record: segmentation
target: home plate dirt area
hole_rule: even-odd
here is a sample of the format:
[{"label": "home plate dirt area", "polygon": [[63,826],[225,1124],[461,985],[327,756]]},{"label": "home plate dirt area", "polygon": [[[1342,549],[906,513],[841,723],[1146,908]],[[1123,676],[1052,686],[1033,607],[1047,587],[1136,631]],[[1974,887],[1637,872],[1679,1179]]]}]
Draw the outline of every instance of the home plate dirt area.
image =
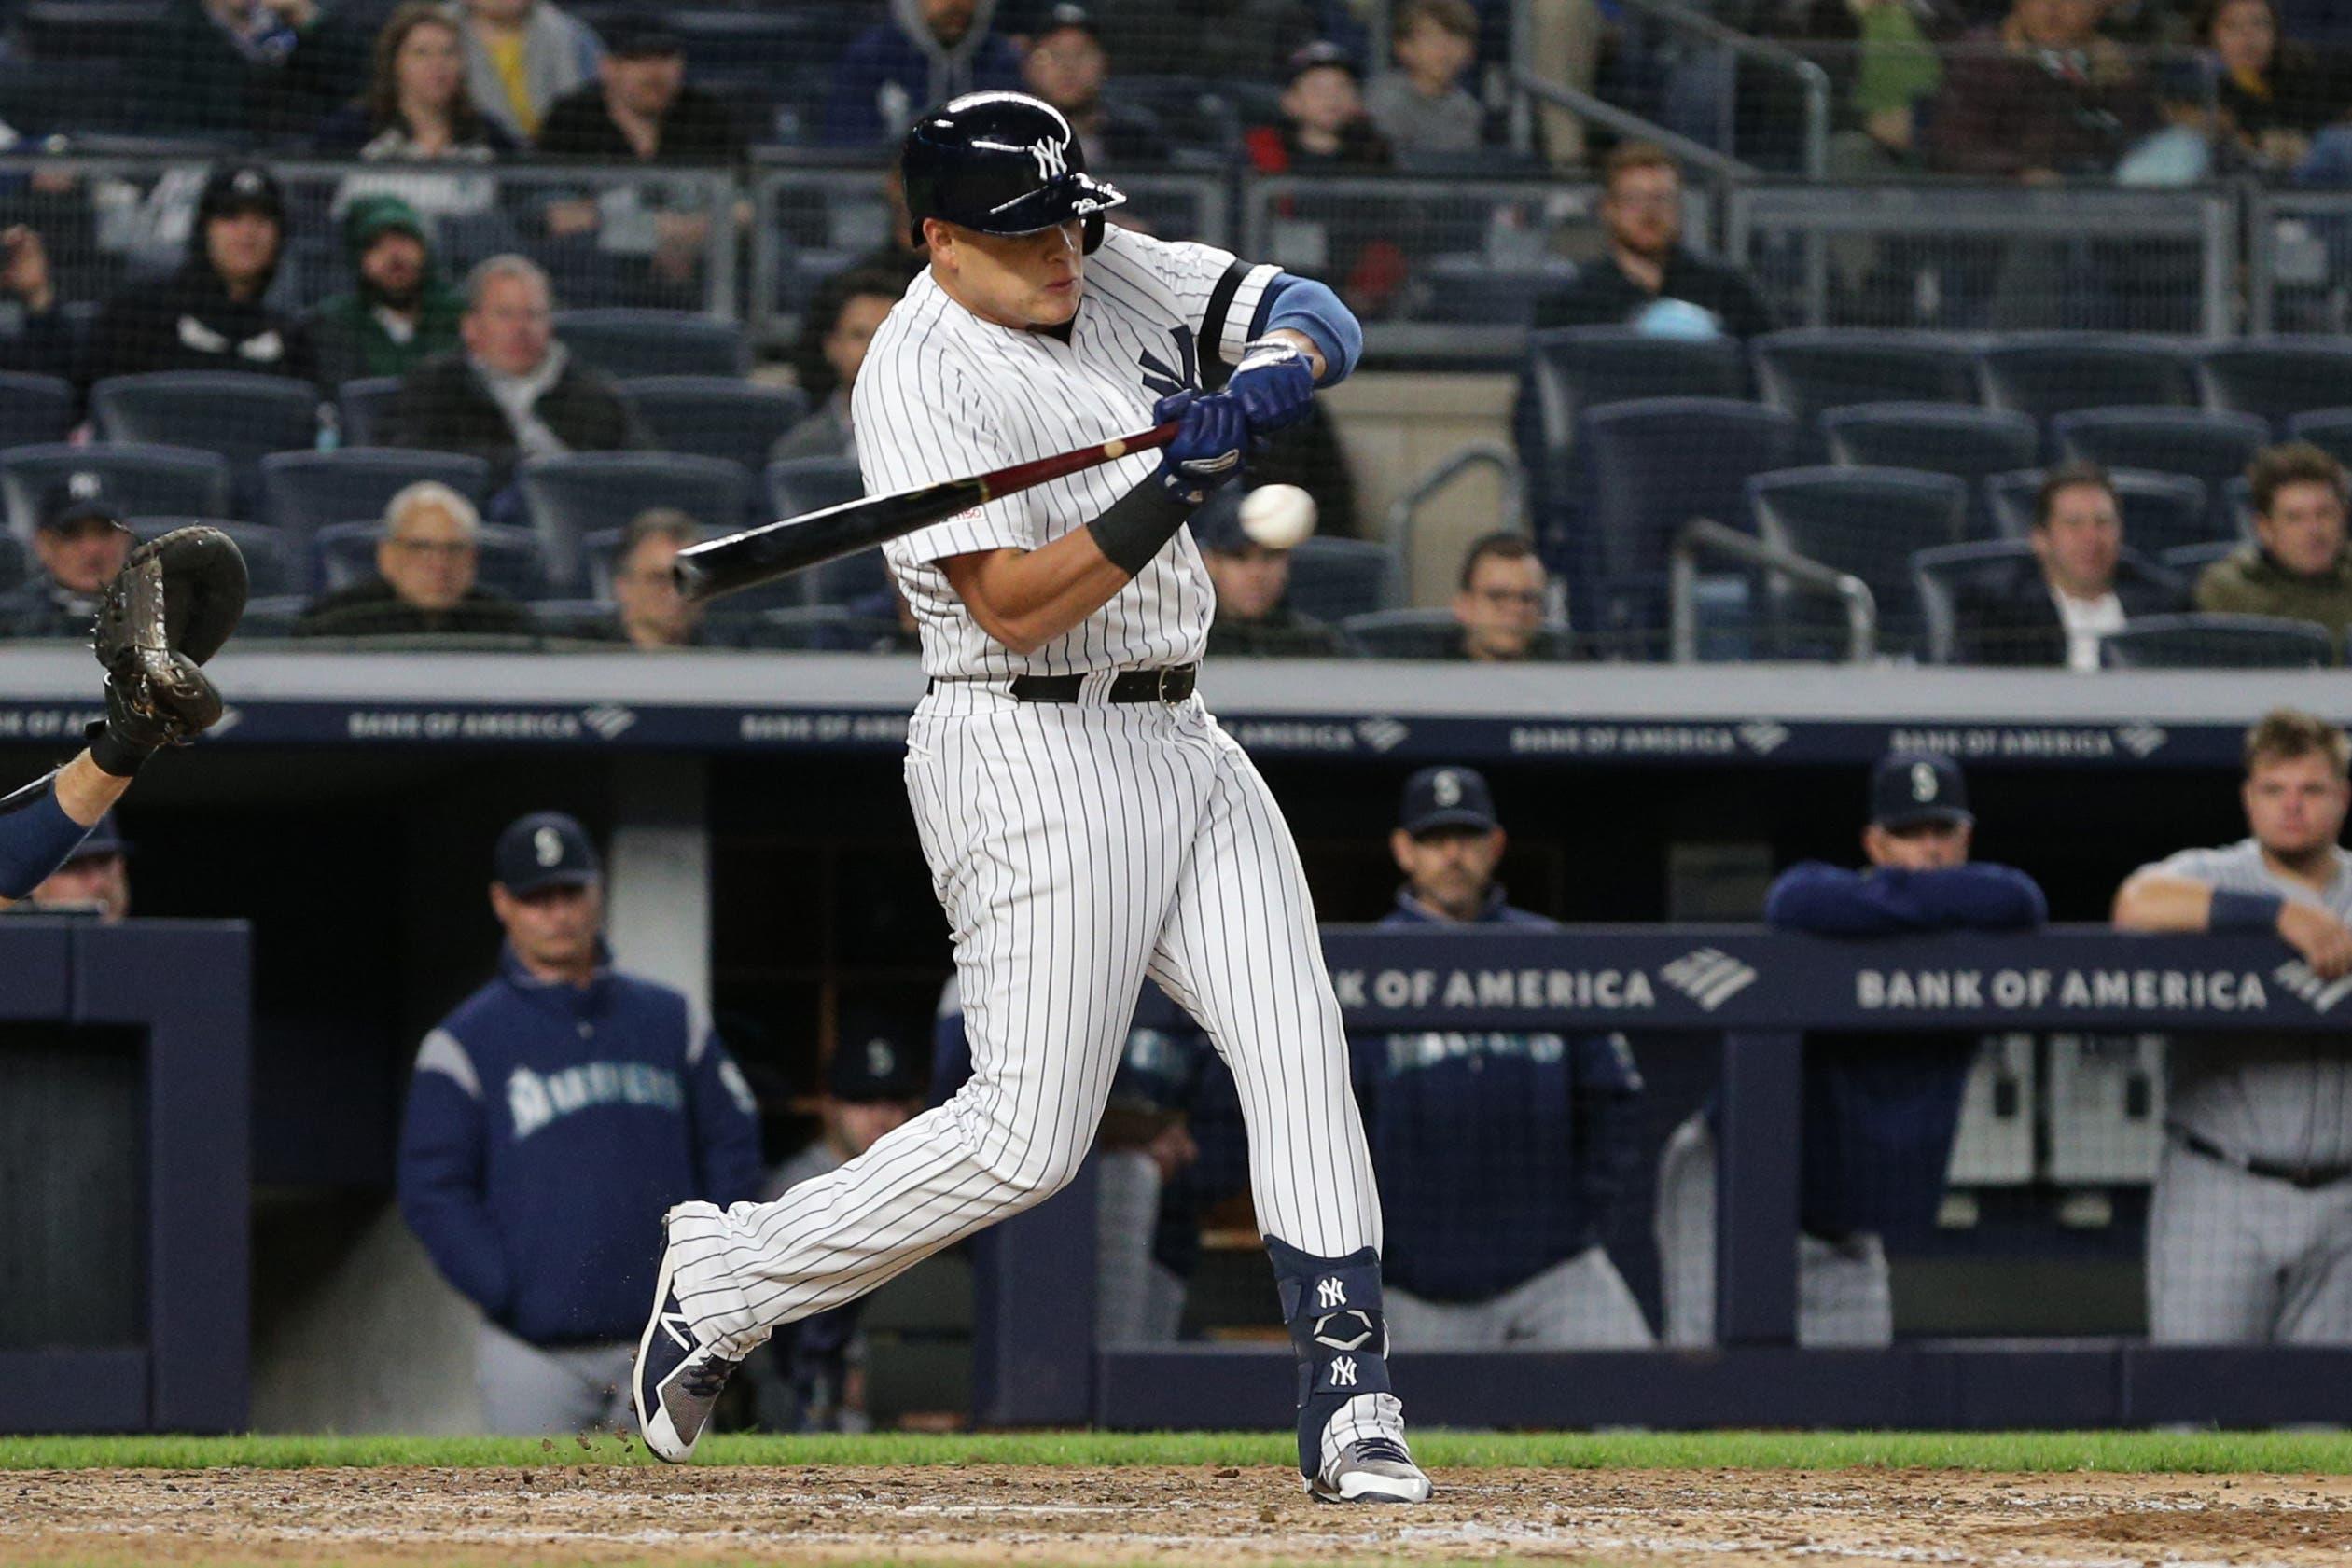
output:
[{"label": "home plate dirt area", "polygon": [[1343,1508],[1309,1503],[1293,1475],[1273,1466],[966,1464],[657,1467],[550,1463],[533,1466],[0,1470],[0,1563],[835,1561],[912,1563],[1312,1562],[1553,1560],[1593,1562],[1986,1563],[2033,1568],[2133,1568],[2156,1563],[2342,1564],[2352,1561],[2352,1478],[2338,1475],[2001,1473],[1935,1469],[1593,1469],[1504,1467],[1440,1471],[1438,1498],[1421,1507]]}]

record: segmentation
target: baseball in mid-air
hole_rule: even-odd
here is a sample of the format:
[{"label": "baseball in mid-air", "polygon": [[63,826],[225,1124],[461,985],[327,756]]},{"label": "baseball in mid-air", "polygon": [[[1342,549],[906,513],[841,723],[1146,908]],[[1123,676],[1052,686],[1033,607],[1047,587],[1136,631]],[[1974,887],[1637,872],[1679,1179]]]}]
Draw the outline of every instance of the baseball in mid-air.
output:
[{"label": "baseball in mid-air", "polygon": [[1239,523],[1245,534],[1257,544],[1270,549],[1292,549],[1314,534],[1317,520],[1317,506],[1310,493],[1299,486],[1277,482],[1255,488],[1240,502]]}]

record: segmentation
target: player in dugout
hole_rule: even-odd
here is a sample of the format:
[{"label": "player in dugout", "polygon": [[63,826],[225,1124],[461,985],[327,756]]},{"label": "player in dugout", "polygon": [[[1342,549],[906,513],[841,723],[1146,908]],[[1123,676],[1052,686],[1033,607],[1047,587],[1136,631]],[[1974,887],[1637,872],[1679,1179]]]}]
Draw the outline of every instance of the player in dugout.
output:
[{"label": "player in dugout", "polygon": [[[1885,1239],[1916,1233],[1930,1224],[1941,1200],[1968,1074],[1980,1047],[1973,1035],[1908,1032],[1883,1037],[1807,1038],[1802,1048],[1797,1335],[1802,1346],[1882,1346],[1891,1341],[1893,1312]],[[1928,931],[2033,929],[2046,922],[2046,902],[2039,886],[2021,870],[1969,860],[1974,821],[1957,763],[1936,754],[1896,753],[1880,759],[1870,780],[1871,820],[1861,838],[1869,867],[1859,872],[1807,861],[1784,871],[1767,893],[1765,914],[1773,928],[1829,937],[1862,937]],[[1661,1165],[1655,1222],[1666,1342],[1677,1346],[1703,1346],[1715,1340],[1716,1162],[1712,1103],[1689,1118],[1668,1140]]]},{"label": "player in dugout", "polygon": [[[1627,1167],[1642,1080],[1622,1034],[1430,1031],[1350,1037],[1354,1082],[1374,1156],[1387,1223],[1385,1300],[1393,1343],[1407,1351],[1503,1348],[1644,1349],[1655,1343],[1647,1320],[1602,1242]],[[1424,768],[1407,782],[1390,848],[1408,881],[1381,926],[1554,929],[1552,921],[1510,906],[1495,874],[1507,844],[1485,778],[1467,767]]]}]

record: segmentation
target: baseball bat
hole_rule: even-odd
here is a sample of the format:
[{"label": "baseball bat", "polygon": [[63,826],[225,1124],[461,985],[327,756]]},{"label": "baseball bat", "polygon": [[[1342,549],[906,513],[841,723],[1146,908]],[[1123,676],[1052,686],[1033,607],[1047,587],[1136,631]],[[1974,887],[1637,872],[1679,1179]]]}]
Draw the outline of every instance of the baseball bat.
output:
[{"label": "baseball bat", "polygon": [[982,504],[1139,451],[1163,447],[1174,438],[1179,425],[1172,421],[1139,433],[975,476],[934,483],[880,496],[866,497],[717,538],[685,549],[675,559],[674,573],[680,591],[689,601],[701,601],[761,584],[885,542]]}]

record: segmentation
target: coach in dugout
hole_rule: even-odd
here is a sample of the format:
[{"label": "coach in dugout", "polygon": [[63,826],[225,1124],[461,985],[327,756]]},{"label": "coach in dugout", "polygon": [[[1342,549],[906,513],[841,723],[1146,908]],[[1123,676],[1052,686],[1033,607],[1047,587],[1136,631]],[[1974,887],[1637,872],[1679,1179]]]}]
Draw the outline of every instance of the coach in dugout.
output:
[{"label": "coach in dugout", "polygon": [[[1646,1319],[1602,1243],[1626,1166],[1641,1080],[1623,1035],[1428,1032],[1350,1037],[1353,1076],[1380,1186],[1385,1226],[1384,1297],[1392,1341],[1399,1350],[1647,1347],[1654,1341]],[[1553,928],[1552,921],[1509,906],[1494,874],[1507,843],[1485,779],[1467,767],[1431,767],[1409,779],[1391,850],[1407,881],[1382,928]]]},{"label": "coach in dugout", "polygon": [[563,1432],[629,1420],[627,1376],[652,1289],[656,1259],[645,1242],[670,1204],[697,1197],[724,1204],[757,1196],[764,1177],[753,1097],[739,1070],[688,999],[670,988],[616,971],[602,937],[603,894],[600,860],[580,825],[563,813],[536,812],[509,825],[495,845],[491,904],[507,935],[497,974],[426,1034],[415,1063],[401,1136],[397,1186],[402,1214],[448,1280],[483,1311],[477,1363],[487,1429],[502,1433]]},{"label": "coach in dugout", "polygon": [[[1804,1041],[1802,1075],[1800,1230],[1797,1259],[1798,1343],[1807,1346],[1882,1346],[1892,1339],[1892,1307],[1885,1239],[1924,1231],[1941,1205],[1967,1078],[1980,1042],[1973,1036],[1909,1032],[1881,1036],[1813,1037]],[[2037,928],[2047,919],[2045,896],[2030,877],[2008,867],[1969,862],[1973,824],[1961,770],[1948,756],[1896,753],[1880,760],[1870,784],[1871,820],[1861,838],[1869,867],[1859,872],[1806,861],[1780,875],[1766,895],[1766,920],[1775,929],[1828,937],[1860,937],[1938,931],[2006,931]],[[1655,1221],[1666,1341],[1677,1347],[1715,1340],[1716,1162],[1711,1104],[1687,1120],[1669,1139],[1662,1160]]]},{"label": "coach in dugout", "polygon": [[[2151,1196],[2146,1258],[2150,1338],[2162,1343],[2352,1343],[2352,1057],[2339,1036],[2227,1034],[2216,1032],[2180,1035],[2170,1042],[2166,1138]],[[2116,894],[2113,920],[2122,930],[2275,933],[2300,955],[2303,984],[2314,992],[2352,971],[2352,860],[2337,843],[2352,801],[2352,738],[2311,714],[2282,708],[2264,716],[2247,735],[2241,799],[2250,836],[2227,847],[2186,850],[2135,873]]]}]

